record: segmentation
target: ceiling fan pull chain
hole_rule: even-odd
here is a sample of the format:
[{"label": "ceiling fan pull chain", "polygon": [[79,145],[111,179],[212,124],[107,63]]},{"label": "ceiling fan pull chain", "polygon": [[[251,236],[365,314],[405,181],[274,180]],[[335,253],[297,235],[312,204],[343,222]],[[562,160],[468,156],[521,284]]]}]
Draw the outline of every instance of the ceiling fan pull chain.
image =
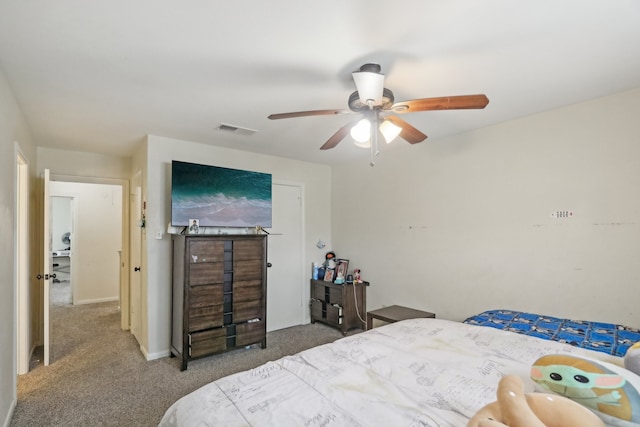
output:
[{"label": "ceiling fan pull chain", "polygon": [[373,125],[371,128],[371,142],[370,165],[372,168],[375,164],[374,158],[379,154],[378,147],[379,123],[379,117],[377,113],[373,115]]}]

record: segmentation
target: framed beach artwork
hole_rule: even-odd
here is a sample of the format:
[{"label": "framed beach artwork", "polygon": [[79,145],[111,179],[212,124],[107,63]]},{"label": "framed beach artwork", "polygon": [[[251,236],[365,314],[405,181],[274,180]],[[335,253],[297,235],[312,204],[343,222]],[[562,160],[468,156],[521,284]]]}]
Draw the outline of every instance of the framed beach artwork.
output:
[{"label": "framed beach artwork", "polygon": [[[194,218],[197,222],[197,229],[204,227],[272,227],[272,174],[176,161],[172,161],[171,170],[171,226],[191,228]],[[191,230],[187,229],[188,234],[195,234]]]}]

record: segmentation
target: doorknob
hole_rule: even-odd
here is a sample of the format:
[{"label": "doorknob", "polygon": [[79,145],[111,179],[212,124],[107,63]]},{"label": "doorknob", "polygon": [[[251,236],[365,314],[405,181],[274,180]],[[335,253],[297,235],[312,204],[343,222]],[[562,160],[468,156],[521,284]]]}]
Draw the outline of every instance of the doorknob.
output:
[{"label": "doorknob", "polygon": [[134,267],[134,271],[137,272],[141,270],[141,267],[137,266],[138,267]]}]

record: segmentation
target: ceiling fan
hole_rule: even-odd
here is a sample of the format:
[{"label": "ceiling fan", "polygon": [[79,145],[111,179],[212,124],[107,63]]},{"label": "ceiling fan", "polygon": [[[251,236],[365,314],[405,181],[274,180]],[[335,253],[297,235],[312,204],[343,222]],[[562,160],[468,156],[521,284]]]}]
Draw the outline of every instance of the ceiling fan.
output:
[{"label": "ceiling fan", "polygon": [[398,136],[413,145],[426,139],[427,135],[393,114],[404,114],[422,111],[460,109],[483,109],[489,101],[485,94],[425,98],[396,102],[392,91],[384,87],[384,74],[380,74],[381,68],[379,64],[368,63],[361,66],[359,70],[352,73],[356,89],[349,97],[348,102],[349,109],[338,109],[316,110],[272,114],[267,117],[273,120],[309,116],[348,114],[358,113],[363,116],[344,125],[319,148],[325,150],[333,148],[350,133],[357,146],[371,148],[371,165],[374,166],[373,157],[378,154],[377,145],[379,134],[389,143]]}]

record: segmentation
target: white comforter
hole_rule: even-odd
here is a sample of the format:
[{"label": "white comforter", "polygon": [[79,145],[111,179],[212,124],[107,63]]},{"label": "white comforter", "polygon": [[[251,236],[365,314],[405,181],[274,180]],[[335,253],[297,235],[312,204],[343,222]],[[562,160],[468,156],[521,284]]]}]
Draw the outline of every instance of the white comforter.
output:
[{"label": "white comforter", "polygon": [[620,364],[619,358],[558,343],[490,328],[437,319],[414,319],[380,327],[265,364],[254,369],[219,379],[182,398],[169,408],[161,421],[160,426],[304,426],[308,427],[323,426],[465,426],[469,418],[480,408],[495,399],[495,392],[500,377],[506,374],[516,374],[523,378],[531,392],[534,387],[528,376],[531,363],[545,354],[563,353]]}]

